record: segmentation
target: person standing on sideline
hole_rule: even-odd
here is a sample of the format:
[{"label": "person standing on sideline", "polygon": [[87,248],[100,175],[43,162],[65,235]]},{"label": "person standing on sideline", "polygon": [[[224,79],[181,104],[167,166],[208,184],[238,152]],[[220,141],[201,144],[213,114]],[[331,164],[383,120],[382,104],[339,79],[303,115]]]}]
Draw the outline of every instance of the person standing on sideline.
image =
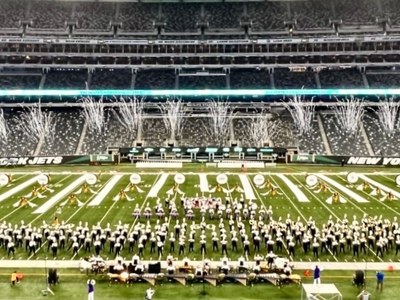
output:
[{"label": "person standing on sideline", "polygon": [[321,270],[318,266],[317,264],[314,269],[314,273],[313,271],[314,277],[314,284],[321,284],[320,276]]},{"label": "person standing on sideline", "polygon": [[383,272],[379,271],[376,273],[377,283],[376,290],[380,290],[381,293],[383,290],[383,286],[384,276]]},{"label": "person standing on sideline", "polygon": [[95,283],[96,283],[94,279],[90,279],[87,281],[88,295],[88,300],[94,300],[94,289]]},{"label": "person standing on sideline", "polygon": [[357,300],[369,300],[370,298],[370,293],[365,290],[364,290],[357,296]]},{"label": "person standing on sideline", "polygon": [[150,288],[149,287],[146,291],[145,298],[147,300],[151,300],[155,292],[156,291]]},{"label": "person standing on sideline", "polygon": [[11,283],[14,287],[16,283],[19,283],[18,275],[16,271],[14,271],[11,275]]}]

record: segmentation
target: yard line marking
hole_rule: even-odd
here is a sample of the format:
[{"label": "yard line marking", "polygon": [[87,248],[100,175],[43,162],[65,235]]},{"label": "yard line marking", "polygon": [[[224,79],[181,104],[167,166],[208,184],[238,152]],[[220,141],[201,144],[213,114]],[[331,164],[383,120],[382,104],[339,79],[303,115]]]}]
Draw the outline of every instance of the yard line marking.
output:
[{"label": "yard line marking", "polygon": [[157,182],[153,185],[148,194],[146,198],[154,198],[158,197],[158,192],[160,191],[162,187],[165,183],[169,175],[168,173],[162,173]]},{"label": "yard line marking", "polygon": [[[254,190],[257,195],[258,200],[260,201],[262,206],[264,207],[265,211],[267,211],[268,210],[263,201],[262,200],[262,199],[259,193],[254,185],[254,183],[250,180],[248,178],[249,183],[251,184],[254,189]],[[283,246],[285,249],[288,255],[289,255],[289,252],[286,246],[286,242],[284,240],[283,242]],[[291,256],[289,256],[291,261],[293,261],[293,257]]]},{"label": "yard line marking", "polygon": [[[380,204],[384,206],[388,209],[395,213],[395,214],[400,215],[400,213],[377,198],[372,195],[369,194],[363,190],[360,191],[365,194],[367,196],[373,199]],[[337,177],[341,179],[342,181],[347,182],[344,178],[338,175]],[[374,209],[373,207],[369,207],[369,209]]]},{"label": "yard line marking", "polygon": [[112,177],[107,183],[88,205],[89,206],[97,206],[101,203],[114,187],[123,176],[124,175],[119,174]]},{"label": "yard line marking", "polygon": [[200,186],[200,191],[203,193],[209,193],[209,186],[208,182],[207,175],[206,173],[200,173],[198,174],[200,182],[199,184]]},{"label": "yard line marking", "polygon": [[86,175],[82,175],[72,183],[54,196],[48,201],[41,206],[36,210],[32,213],[35,214],[42,214],[46,212],[64,197],[70,193],[74,190],[86,180]]},{"label": "yard line marking", "polygon": [[[312,192],[308,187],[304,185],[294,176],[292,176],[294,180],[296,180],[300,185],[304,186],[308,193],[324,206],[330,213],[338,219],[340,218],[326,205],[326,204],[315,195]],[[330,249],[328,249],[328,251],[331,255],[337,262],[339,261],[336,256],[332,253]]]},{"label": "yard line marking", "polygon": [[[276,185],[280,188],[282,192],[291,203],[292,205],[300,215],[303,219],[304,221],[308,222],[308,218],[307,220],[303,214],[302,214],[298,208],[286,193],[279,185],[271,175],[270,176],[272,180],[275,184]],[[334,256],[332,252],[328,249],[328,250],[333,258],[338,262],[339,260]],[[296,178],[295,179],[298,181]],[[300,181],[299,183],[301,184]]]},{"label": "yard line marking", "polygon": [[[133,220],[132,225],[130,229],[129,230],[128,234],[129,236],[132,232],[134,228],[134,227],[139,219],[139,217],[135,217],[134,222]],[[140,211],[141,213],[145,205],[146,204],[150,194],[151,191],[151,189],[145,198],[143,202],[141,208],[140,206]],[[152,186],[155,186],[159,181],[160,183],[161,178],[160,178],[160,172],[156,177],[154,181]],[[165,174],[161,174],[162,175],[161,176]],[[164,182],[165,184],[165,179]]]},{"label": "yard line marking", "polygon": [[316,173],[314,175],[320,178],[326,182],[330,185],[341,191],[346,194],[352,199],[359,203],[368,203],[369,201],[359,195],[346,187],[342,185],[336,181],[324,175]]},{"label": "yard line marking", "polygon": [[[3,188],[5,188],[13,186],[15,183],[21,180],[29,175],[32,175],[32,173],[28,174],[23,174],[25,175],[18,174],[18,177],[14,179],[10,182],[8,182],[10,183]],[[11,172],[10,174],[12,175]]]},{"label": "yard line marking", "polygon": [[269,175],[269,176],[273,182],[274,182],[276,186],[278,186],[284,195],[289,201],[295,209],[303,219],[303,220],[307,222],[308,220],[301,212],[299,209],[290,198],[287,194],[280,186],[273,177],[274,176]]},{"label": "yard line marking", "polygon": [[[348,200],[350,199],[346,197],[344,197],[347,201],[347,203],[349,203],[354,207],[360,211],[364,214],[368,214],[367,212],[360,208],[352,201]],[[383,259],[378,256],[372,249],[367,246],[367,249],[376,257],[382,262],[383,262]],[[321,203],[323,203],[322,201],[318,199],[314,194],[310,192],[313,196],[317,198]],[[330,180],[336,182],[340,187],[340,184],[335,181],[329,178]],[[333,210],[327,209],[332,212],[333,215],[337,217],[332,211]],[[334,188],[333,186],[333,190],[338,191]],[[309,190],[306,186],[304,187],[308,190]],[[298,181],[299,181],[297,178],[295,179]],[[351,191],[351,192],[355,193],[352,191]],[[332,185],[331,186],[332,188]],[[368,202],[369,204],[369,201]],[[324,205],[325,207],[325,204]]]},{"label": "yard line marking", "polygon": [[[0,219],[0,221],[2,221],[19,210],[20,209],[23,207],[19,206],[14,210],[12,211],[8,214],[4,216]],[[72,175],[67,175],[69,176],[65,177],[59,181],[55,183],[55,185],[59,184],[65,180]],[[31,201],[37,198],[38,197],[33,197],[33,198],[29,200]]]},{"label": "yard line marking", "polygon": [[291,190],[293,193],[297,198],[299,202],[310,202],[309,200],[303,192],[294,184],[293,184],[291,180],[284,175],[282,174],[277,174],[277,177],[281,179]]},{"label": "yard line marking", "polygon": [[6,192],[0,195],[0,202],[1,202],[7,199],[11,196],[19,192],[36,182],[37,182],[39,175],[38,175],[13,188]]},{"label": "yard line marking", "polygon": [[253,188],[247,175],[245,174],[239,174],[239,178],[244,189],[245,199],[248,200],[252,200],[256,199]]},{"label": "yard line marking", "polygon": [[[66,220],[65,221],[66,225],[83,207],[85,207],[87,202],[88,203],[89,203],[90,199],[96,196],[95,195],[94,193],[90,198],[85,201],[84,205],[81,205],[83,206],[77,208],[73,214]],[[45,240],[41,247],[35,250],[35,254],[41,249],[48,243],[48,240]],[[31,222],[32,223],[36,220],[42,216],[40,215]],[[35,255],[30,255],[32,256],[28,257],[28,261],[30,259]],[[79,249],[80,249],[83,247],[81,246]],[[111,179],[107,180],[110,181],[110,180]],[[69,176],[71,176],[70,174]],[[102,189],[101,187],[100,189]],[[104,188],[104,185],[103,186]]]},{"label": "yard line marking", "polygon": [[375,180],[369,178],[362,174],[359,174],[359,178],[375,186],[380,188],[382,190],[388,193],[389,192],[390,192],[395,196],[398,198],[400,198],[400,193],[391,188],[388,187],[380,183],[375,181]]}]

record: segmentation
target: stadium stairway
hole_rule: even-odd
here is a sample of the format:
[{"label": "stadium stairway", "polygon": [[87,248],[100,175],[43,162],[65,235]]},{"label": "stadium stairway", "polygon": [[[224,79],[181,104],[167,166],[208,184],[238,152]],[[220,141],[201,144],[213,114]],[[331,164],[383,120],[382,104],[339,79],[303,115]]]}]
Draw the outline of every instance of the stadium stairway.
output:
[{"label": "stadium stairway", "polygon": [[317,114],[318,127],[321,134],[322,140],[324,145],[325,151],[327,155],[332,155],[332,153],[329,142],[326,135],[325,128],[324,128],[320,114]]},{"label": "stadium stairway", "polygon": [[[396,270],[400,270],[400,263],[386,262],[376,263],[378,262],[317,262],[290,262],[294,265],[294,269],[301,270],[306,270],[310,269],[317,264],[326,270],[370,270],[375,271]],[[44,268],[45,266],[48,268],[69,269],[80,268],[80,260],[51,260],[1,260],[1,268]],[[211,268],[216,269],[221,265],[221,261],[211,261]],[[246,261],[245,265],[250,267],[255,265],[255,261]],[[151,261],[141,261],[145,266],[157,262],[153,260]],[[228,263],[232,267],[238,267],[239,263],[236,261]],[[161,261],[161,266],[163,269],[167,267],[167,261]],[[173,261],[176,266],[183,265],[183,261]],[[115,260],[111,260],[106,263],[112,266],[115,262]],[[191,261],[190,264],[195,265],[201,261]],[[124,262],[129,263],[129,259]]]},{"label": "stadium stairway", "polygon": [[84,140],[85,140],[86,134],[88,128],[88,124],[86,120],[83,127],[77,147],[75,154],[78,155],[81,153]]},{"label": "stadium stairway", "polygon": [[360,131],[367,149],[370,156],[375,156],[375,154],[369,139],[364,126],[363,122],[359,122]]},{"label": "stadium stairway", "polygon": [[43,145],[45,141],[46,137],[44,136],[42,136],[38,142],[35,150],[33,155],[35,156],[39,156]]}]

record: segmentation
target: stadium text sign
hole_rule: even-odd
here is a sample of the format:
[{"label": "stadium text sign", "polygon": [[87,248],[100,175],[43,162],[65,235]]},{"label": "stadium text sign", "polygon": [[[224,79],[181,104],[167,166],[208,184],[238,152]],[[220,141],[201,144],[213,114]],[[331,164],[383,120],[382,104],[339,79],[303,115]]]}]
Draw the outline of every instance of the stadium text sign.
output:
[{"label": "stadium text sign", "polygon": [[63,157],[59,156],[55,157],[18,157],[4,158],[0,158],[0,164],[1,166],[14,165],[46,165],[61,164],[63,159]]},{"label": "stadium text sign", "polygon": [[0,157],[0,166],[15,166],[36,165],[50,165],[73,164],[86,164],[90,163],[90,155],[81,155],[79,156],[41,156],[33,157],[35,156],[15,157]]},{"label": "stadium text sign", "polygon": [[396,166],[400,165],[400,157],[357,157],[353,156],[348,158],[347,163],[349,165],[381,165]]}]

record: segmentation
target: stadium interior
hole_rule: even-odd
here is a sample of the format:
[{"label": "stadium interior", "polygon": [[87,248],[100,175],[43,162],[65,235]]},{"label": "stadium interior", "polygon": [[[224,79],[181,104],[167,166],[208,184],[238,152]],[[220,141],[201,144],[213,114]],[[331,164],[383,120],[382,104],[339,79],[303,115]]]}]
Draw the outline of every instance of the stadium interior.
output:
[{"label": "stadium interior", "polygon": [[[400,165],[399,87],[400,83],[400,0],[95,0],[0,0],[0,165],[9,167],[12,161],[18,162],[0,175],[0,198],[2,213],[0,223],[0,258],[8,267],[25,260],[36,267],[51,256],[67,269],[77,268],[77,259],[82,272],[107,274],[110,283],[130,283],[143,279],[153,285],[170,278],[182,283],[201,282],[213,271],[212,285],[233,281],[252,285],[256,278],[277,286],[288,282],[300,284],[303,276],[310,281],[318,266],[309,267],[312,261],[325,262],[335,276],[340,261],[349,263],[342,267],[346,276],[368,262],[380,264],[388,257],[399,268],[400,235],[397,222],[400,178],[392,172],[375,174],[373,169],[345,165],[345,161],[373,160],[382,167]],[[338,166],[310,166],[319,155]],[[235,276],[228,278],[228,247],[235,264]],[[78,166],[44,166],[49,159],[59,162]],[[289,157],[304,161],[307,165],[287,165]],[[205,248],[210,241],[209,253],[214,261],[205,264]],[[292,274],[293,263],[307,274]],[[121,253],[130,259],[135,254],[129,267],[120,257]],[[365,279],[363,274],[354,284],[363,288]],[[194,257],[189,270],[184,255]],[[57,286],[59,277],[56,269],[51,281]],[[206,153],[201,160],[194,153],[199,149]],[[181,267],[171,269],[174,259]],[[163,299],[174,299],[173,291]],[[253,267],[241,270],[245,262]],[[279,258],[271,252],[278,249]],[[202,260],[205,265],[193,267]],[[222,249],[221,268],[219,243]]]}]

